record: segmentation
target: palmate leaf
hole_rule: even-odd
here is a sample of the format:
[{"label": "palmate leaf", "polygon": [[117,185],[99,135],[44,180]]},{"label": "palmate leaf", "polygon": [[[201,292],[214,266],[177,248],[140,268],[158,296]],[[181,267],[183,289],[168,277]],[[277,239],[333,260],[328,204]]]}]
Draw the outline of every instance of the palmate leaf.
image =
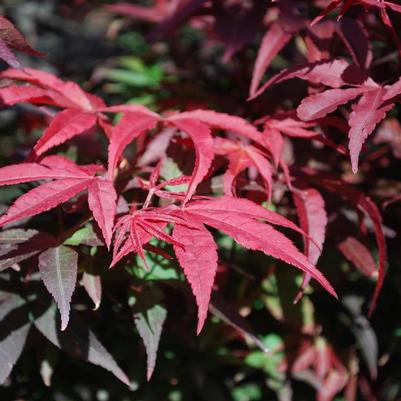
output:
[{"label": "palmate leaf", "polygon": [[316,185],[318,185],[334,193],[348,202],[353,205],[353,207],[362,211],[370,218],[373,224],[373,229],[375,234],[377,246],[379,253],[377,273],[377,281],[369,310],[370,316],[376,308],[376,304],[382,288],[384,279],[387,260],[387,255],[385,238],[382,225],[382,218],[379,210],[375,203],[370,198],[366,196],[360,191],[349,184],[337,178],[328,176],[316,176],[312,175],[308,178]]},{"label": "palmate leaf", "polygon": [[285,30],[280,22],[274,22],[264,36],[262,40],[254,66],[249,96],[254,96],[266,70],[275,56],[282,50],[292,37],[293,33]]},{"label": "palmate leaf", "polygon": [[66,110],[59,112],[53,119],[48,127],[33,148],[33,151],[37,157],[52,148],[76,136],[86,132],[95,126],[98,117],[95,114],[82,112],[76,109],[66,109]]},{"label": "palmate leaf", "polygon": [[86,179],[79,178],[81,179],[66,179],[49,182],[41,185],[20,196],[8,210],[6,214],[0,217],[0,226],[4,225],[45,212],[67,201],[79,193],[86,189],[90,182],[90,178]]},{"label": "palmate leaf", "polygon": [[70,305],[72,295],[75,289],[77,277],[78,265],[78,256],[77,252],[66,246],[62,245],[57,247],[48,249],[39,255],[39,270],[44,284],[55,300],[60,311],[61,317],[61,330],[65,330],[69,321]]},{"label": "palmate leaf", "polygon": [[103,169],[96,165],[89,165],[79,166],[67,159],[59,156],[50,156],[43,159],[41,163],[24,163],[0,168],[0,186],[49,179],[54,179],[55,181],[47,182],[25,193],[17,199],[4,215],[0,217],[0,226],[12,223],[47,211],[72,198],[84,190],[88,190],[88,200],[89,206],[95,220],[98,224],[106,241],[106,245],[110,247],[117,197],[113,183],[104,177],[93,175]]},{"label": "palmate leaf", "polygon": [[185,204],[193,195],[199,183],[203,180],[212,164],[214,156],[213,145],[213,141],[210,130],[208,126],[193,119],[180,119],[175,122],[175,126],[188,134],[194,143],[195,151],[195,165],[183,204]]},{"label": "palmate leaf", "polygon": [[[304,252],[310,262],[315,266],[321,254],[323,245],[325,240],[326,230],[328,219],[325,207],[325,203],[323,198],[317,190],[310,188],[299,192],[295,191],[293,193],[293,197],[301,227],[309,237],[304,237],[305,248]],[[310,274],[305,274],[301,286],[300,290],[295,298],[294,302],[298,302],[302,296],[305,288],[311,279]]]},{"label": "palmate leaf", "polygon": [[153,116],[136,112],[127,112],[123,117],[117,126],[113,129],[108,151],[108,175],[109,179],[113,179],[115,169],[119,160],[128,144],[145,132],[152,129],[156,126],[158,119]]},{"label": "palmate leaf", "polygon": [[264,224],[245,215],[237,214],[233,214],[229,211],[206,211],[192,210],[187,208],[186,212],[205,224],[224,232],[245,248],[260,251],[268,255],[281,260],[298,268],[304,272],[309,274],[315,279],[331,294],[336,296],[335,291],[321,273],[307,259],[294,245],[288,238],[268,224]]},{"label": "palmate leaf", "polygon": [[383,103],[383,99],[384,89],[380,88],[377,90],[366,93],[352,108],[352,112],[348,121],[351,128],[349,132],[349,146],[353,173],[356,173],[358,169],[358,164],[359,156],[362,146],[366,139],[373,131],[378,123],[380,123],[385,117],[388,111],[392,109],[394,105],[393,103]]},{"label": "palmate leaf", "polygon": [[114,187],[113,183],[109,180],[102,177],[96,177],[96,179],[92,180],[88,188],[88,204],[91,211],[102,232],[104,238],[106,242],[107,247],[110,248],[113,227],[114,225],[114,218],[116,211],[117,194]]},{"label": "palmate leaf", "polygon": [[208,307],[210,300],[213,285],[217,269],[217,263],[218,257],[217,252],[217,248],[212,235],[204,226],[188,219],[188,223],[192,226],[186,226],[178,224],[174,225],[173,237],[183,245],[184,247],[174,246],[174,251],[187,279],[190,284],[198,306],[198,320],[197,333],[199,334],[202,329],[207,316]]},{"label": "palmate leaf", "polygon": [[166,120],[172,122],[184,119],[194,119],[210,126],[211,128],[223,130],[235,133],[247,138],[263,146],[265,145],[261,133],[251,124],[244,119],[239,117],[213,111],[209,110],[195,110],[177,114],[170,117]]}]

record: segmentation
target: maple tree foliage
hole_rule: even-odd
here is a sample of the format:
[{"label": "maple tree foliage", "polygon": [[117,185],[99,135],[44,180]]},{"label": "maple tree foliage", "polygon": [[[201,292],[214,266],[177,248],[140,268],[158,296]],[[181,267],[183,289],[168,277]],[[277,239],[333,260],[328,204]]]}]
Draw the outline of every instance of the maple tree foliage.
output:
[{"label": "maple tree foliage", "polygon": [[[129,313],[146,349],[148,381],[155,370],[159,344],[171,310],[163,297],[167,290],[142,278],[153,275],[152,258],[177,265],[176,277],[185,277],[197,312],[197,334],[202,333],[210,310],[266,353],[265,345],[242,317],[221,299],[222,273],[234,259],[225,257],[226,243],[244,253],[263,257],[263,290],[270,315],[284,325],[287,313],[268,297],[280,298],[277,285],[289,264],[302,276],[291,300],[309,316],[296,324],[297,337],[278,347],[289,351],[276,366],[277,379],[284,388],[288,379],[280,376],[281,371],[316,388],[317,401],[331,401],[342,390],[349,401],[355,400],[356,382],[366,394],[378,376],[377,342],[372,339],[369,323],[359,307],[342,300],[335,290],[345,275],[340,264],[347,260],[374,288],[367,315],[373,315],[384,283],[387,262],[386,229],[378,205],[357,185],[369,171],[369,162],[380,157],[365,150],[376,140],[392,145],[394,140],[381,138],[380,130],[397,108],[401,94],[401,76],[383,77],[375,68],[373,40],[391,39],[400,48],[399,33],[392,22],[401,7],[389,1],[314,1],[304,8],[292,0],[242,2],[238,1],[160,0],[149,6],[121,2],[105,5],[105,12],[142,20],[153,26],[148,39],[156,42],[169,37],[177,39],[180,27],[187,24],[204,31],[206,45],[221,43],[221,63],[242,63],[242,50],[257,45],[243,70],[250,72],[239,112],[222,112],[209,105],[171,106],[167,100],[153,107],[130,103],[113,104],[109,96],[96,95],[74,82],[37,68],[21,67],[10,48],[38,56],[11,22],[0,15],[0,56],[10,67],[0,72],[0,104],[7,109],[28,107],[42,117],[43,129],[23,157],[0,168],[0,188],[21,188],[0,214],[0,272],[24,273],[24,295],[0,290],[0,313],[23,309],[18,324],[8,325],[0,342],[1,353],[0,382],[6,381],[34,327],[58,349],[106,369],[129,387],[131,381],[97,338],[73,302],[81,286],[95,311],[101,308],[104,297],[114,298],[103,286],[103,271],[118,275],[140,265],[142,272],[127,284]],[[320,294],[321,299],[339,298],[350,315],[360,320],[352,329],[357,338],[361,324],[373,350],[363,356],[368,374],[355,368],[355,349],[340,357],[315,318],[310,293]],[[292,80],[303,81],[290,101],[279,98],[264,108],[263,101]],[[343,256],[340,263],[327,265],[326,249],[334,245]],[[249,358],[249,367],[268,371],[264,364]],[[352,223],[332,234],[333,226],[344,220]],[[102,274],[94,267],[98,253],[102,257]],[[305,153],[294,150],[299,142],[309,150]],[[338,21],[330,17],[336,9],[340,8]],[[70,146],[77,147],[77,155],[71,157]],[[370,238],[375,238],[375,247],[368,246]]]}]

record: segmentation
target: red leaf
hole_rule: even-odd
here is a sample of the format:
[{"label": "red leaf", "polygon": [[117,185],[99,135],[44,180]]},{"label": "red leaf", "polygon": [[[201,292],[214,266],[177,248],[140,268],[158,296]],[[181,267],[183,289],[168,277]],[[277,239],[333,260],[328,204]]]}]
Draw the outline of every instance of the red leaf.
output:
[{"label": "red leaf", "polygon": [[260,45],[254,67],[249,96],[252,97],[256,94],[258,87],[267,69],[274,58],[284,47],[292,37],[292,33],[285,31],[280,22],[274,22],[264,36]]},{"label": "red leaf", "polygon": [[122,2],[114,4],[107,4],[104,6],[107,10],[130,17],[145,20],[152,22],[160,22],[165,18],[166,14],[169,10],[166,2],[162,0],[158,0],[153,7],[144,7]]},{"label": "red leaf", "polygon": [[[316,265],[322,251],[323,244],[325,240],[326,228],[328,220],[327,217],[324,200],[318,191],[311,188],[312,189],[303,190],[299,192],[293,190],[293,196],[301,227],[308,237],[304,237],[305,248],[304,252],[311,264]],[[296,304],[302,296],[304,290],[312,277],[307,273],[304,277],[301,287],[294,301]]]},{"label": "red leaf", "polygon": [[[335,296],[335,291],[323,276],[292,243],[289,239],[269,225],[258,222],[250,213],[238,212],[234,208],[230,208],[230,203],[237,204],[242,200],[231,198],[232,200],[228,203],[229,197],[222,197],[226,199],[225,208],[214,208],[215,205],[209,201],[209,209],[188,206],[185,211],[193,215],[205,224],[211,226],[224,232],[233,238],[240,244],[246,248],[262,251],[268,255],[272,256],[297,267],[303,271],[310,274],[329,292]],[[250,200],[245,202],[251,204]],[[208,202],[203,202],[204,206]]]},{"label": "red leaf", "polygon": [[289,228],[302,234],[306,234],[301,229],[288,219],[281,215],[256,204],[250,200],[228,196],[220,196],[222,197],[210,198],[206,200],[192,202],[188,204],[185,210],[197,213],[206,214],[209,210],[211,213],[228,212],[234,215],[243,215],[250,218],[267,221],[268,223],[278,225],[284,227]]},{"label": "red leaf", "polygon": [[66,201],[73,197],[87,188],[91,181],[91,179],[78,179],[70,178],[47,183],[41,185],[20,196],[8,210],[6,214],[0,217],[0,226],[7,224],[29,217],[36,215],[49,210]]},{"label": "red leaf", "polygon": [[239,150],[236,152],[234,152],[228,155],[229,164],[227,169],[223,177],[224,185],[224,194],[231,196],[235,196],[236,194],[235,181],[238,175],[243,171],[248,168],[251,164],[249,157],[248,158],[246,154],[243,150]]},{"label": "red leaf", "polygon": [[305,80],[315,84],[322,84],[334,88],[339,88],[346,84],[360,84],[367,79],[366,74],[364,74],[355,67],[351,67],[345,60],[340,59],[336,59],[331,61],[326,61],[306,64],[285,69],[267,81],[251,98],[252,99],[259,95],[272,85],[277,84],[290,79],[297,78]]},{"label": "red leaf", "polygon": [[311,263],[316,264],[321,254],[323,245],[325,238],[326,226],[328,221],[325,206],[324,200],[320,193],[316,190],[311,188],[312,189],[303,190],[299,192],[293,192],[294,201],[296,206],[297,212],[300,222],[300,226],[309,237],[304,238],[305,242],[305,253]]},{"label": "red leaf", "polygon": [[116,207],[117,195],[112,182],[102,177],[97,177],[91,181],[88,188],[88,201],[89,207],[93,214],[95,220],[98,224],[101,230],[107,246],[110,249],[114,219],[116,211]]},{"label": "red leaf", "polygon": [[265,138],[265,140],[272,155],[276,169],[279,164],[281,157],[284,145],[284,139],[282,135],[279,130],[275,128],[269,127],[269,124],[266,124],[264,128],[263,134]]},{"label": "red leaf", "polygon": [[385,275],[385,271],[387,259],[386,244],[382,224],[382,219],[379,210],[372,200],[359,191],[343,181],[327,178],[315,180],[317,185],[322,185],[328,190],[332,191],[351,203],[357,208],[363,211],[369,216],[373,223],[379,255],[378,270],[378,278],[370,306],[369,313],[371,316],[376,306],[377,300],[382,288]]},{"label": "red leaf", "polygon": [[366,247],[366,246],[359,241],[353,237],[348,237],[339,244],[338,248],[343,254],[361,273],[370,278],[377,277],[377,273],[376,264],[370,251]]},{"label": "red leaf", "polygon": [[271,163],[254,147],[252,146],[246,146],[246,152],[250,159],[257,169],[260,175],[263,179],[265,183],[267,190],[267,197],[270,201],[273,184]]},{"label": "red leaf", "polygon": [[263,146],[265,146],[261,133],[252,125],[245,120],[239,117],[207,110],[193,110],[195,111],[184,112],[168,118],[167,121],[171,121],[173,122],[182,119],[188,119],[186,118],[194,119],[209,125],[214,128],[215,128],[236,133],[242,136],[246,137]]},{"label": "red leaf", "polygon": [[198,320],[197,333],[199,334],[202,329],[206,318],[213,285],[217,269],[217,248],[212,235],[209,232],[202,224],[198,224],[189,218],[187,222],[191,223],[191,227],[175,224],[173,234],[173,238],[182,243],[185,247],[174,246],[174,250],[180,264],[184,271],[186,277],[190,284],[198,306]]},{"label": "red leaf", "polygon": [[61,144],[77,135],[83,134],[95,126],[97,118],[96,114],[87,113],[83,113],[79,110],[75,109],[68,109],[58,113],[51,122],[50,124],[33,148],[33,152],[38,156],[42,154],[53,147]]},{"label": "red leaf", "polygon": [[114,171],[123,152],[127,145],[146,131],[155,128],[158,121],[156,117],[150,115],[139,113],[127,112],[120,121],[119,124],[114,127],[112,137],[110,141],[108,152],[108,175],[109,179],[113,179]]},{"label": "red leaf", "polygon": [[17,68],[21,67],[14,54],[10,51],[9,47],[11,47],[22,52],[33,55],[39,56],[44,55],[34,49],[29,45],[24,37],[15,27],[10,21],[3,16],[0,15],[0,57],[4,60],[11,66]]},{"label": "red leaf", "polygon": [[387,112],[393,108],[394,104],[383,104],[383,95],[385,92],[381,87],[378,90],[367,92],[362,96],[358,103],[354,104],[352,109],[353,109],[348,122],[351,128],[349,132],[349,147],[351,159],[352,169],[355,174],[358,170],[358,162],[359,156],[362,146],[366,139],[373,131],[378,123],[384,119]]},{"label": "red leaf", "polygon": [[213,140],[210,130],[207,126],[193,119],[181,119],[174,122],[177,128],[187,133],[191,138],[194,144],[195,150],[195,164],[191,179],[183,204],[187,203],[194,193],[196,188],[206,175],[214,159]]},{"label": "red leaf", "polygon": [[69,318],[71,297],[76,285],[78,265],[78,254],[71,248],[62,245],[55,248],[51,248],[43,252],[39,257],[39,270],[43,281],[47,289],[52,295],[56,302],[60,311],[61,317],[61,330],[65,330],[67,326]]},{"label": "red leaf", "polygon": [[11,185],[28,182],[49,179],[61,179],[68,178],[75,179],[73,178],[81,179],[87,177],[87,176],[79,172],[64,171],[56,169],[51,169],[45,166],[35,163],[22,163],[20,164],[12,165],[0,168],[0,186],[7,185]]}]

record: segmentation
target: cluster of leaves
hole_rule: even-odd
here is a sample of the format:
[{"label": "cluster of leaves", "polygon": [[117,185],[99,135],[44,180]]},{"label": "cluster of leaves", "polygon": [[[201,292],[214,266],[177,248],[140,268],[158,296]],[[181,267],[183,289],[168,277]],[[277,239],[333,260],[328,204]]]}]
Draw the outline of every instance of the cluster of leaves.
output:
[{"label": "cluster of leaves", "polygon": [[[252,112],[244,117],[211,110],[210,106],[178,112],[173,107],[158,106],[159,114],[139,104],[107,105],[102,98],[85,91],[77,84],[36,68],[21,68],[9,48],[37,54],[8,20],[0,19],[0,56],[12,67],[1,72],[0,100],[5,108],[29,103],[46,122],[42,133],[22,161],[0,168],[0,186],[17,185],[25,190],[0,217],[0,250],[2,331],[0,381],[5,382],[18,358],[33,327],[61,350],[105,368],[129,386],[131,382],[77,311],[81,306],[74,303],[75,294],[82,285],[98,310],[105,295],[103,277],[107,268],[128,273],[125,303],[147,350],[148,380],[154,371],[158,346],[169,308],[165,299],[171,290],[152,280],[156,270],[161,282],[173,265],[171,286],[185,292],[181,277],[187,279],[198,309],[197,333],[202,332],[209,310],[262,349],[246,356],[246,365],[271,377],[267,385],[282,400],[291,388],[286,375],[315,387],[318,401],[331,400],[342,390],[347,400],[355,400],[358,384],[362,393],[370,393],[377,378],[377,349],[363,356],[368,373],[359,370],[357,351],[338,356],[334,347],[323,334],[309,297],[311,278],[335,298],[336,292],[317,264],[328,241],[334,241],[343,256],[367,279],[376,282],[368,314],[374,311],[383,283],[387,260],[384,229],[379,209],[369,196],[352,183],[360,163],[370,165],[362,150],[367,138],[395,107],[401,92],[401,78],[395,74],[388,85],[375,70],[371,35],[400,44],[391,17],[401,11],[399,5],[383,1],[331,1],[322,12],[318,1],[302,7],[289,0],[243,2],[239,1],[159,0],[151,7],[116,2],[105,9],[156,24],[149,37],[157,42],[187,23],[205,32],[213,32],[210,42],[220,41],[224,45],[223,62],[228,63],[265,31],[256,55],[248,95],[250,104],[256,104],[274,86],[295,78],[308,82],[307,92],[297,108],[293,99],[285,109],[280,103],[270,115]],[[227,240],[232,248],[255,250],[301,270],[303,278],[296,291],[286,296],[305,311],[296,331],[302,336],[292,336],[285,342],[271,335],[259,340],[241,316],[221,299],[221,272],[235,262],[224,254]],[[262,272],[262,299],[273,318],[284,324],[288,307],[278,303],[280,267]],[[345,302],[349,315],[363,323],[365,330],[355,325],[354,335],[371,336],[370,327],[359,306]],[[290,146],[297,138],[313,149],[309,163],[293,162],[295,155]],[[276,74],[264,81],[278,54],[295,45],[298,54],[280,66]],[[353,229],[341,230],[331,239],[328,229],[344,219],[358,224]],[[322,150],[345,168],[335,169],[317,155]],[[344,3],[337,22],[326,18],[340,3]],[[377,264],[368,244],[371,230],[376,240]],[[341,107],[357,98],[350,113]],[[72,144],[79,149],[73,158],[68,150]],[[303,238],[303,252],[293,243]],[[297,215],[299,226],[289,218],[293,212]],[[339,271],[339,257],[330,269]],[[349,15],[355,2],[359,13]],[[336,283],[342,276],[330,273]]]}]

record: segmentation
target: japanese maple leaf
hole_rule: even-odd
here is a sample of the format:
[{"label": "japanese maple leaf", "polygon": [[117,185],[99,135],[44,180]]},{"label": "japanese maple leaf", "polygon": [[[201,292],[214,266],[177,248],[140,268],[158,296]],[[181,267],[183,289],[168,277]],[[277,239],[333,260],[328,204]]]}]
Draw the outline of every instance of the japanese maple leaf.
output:
[{"label": "japanese maple leaf", "polygon": [[369,315],[371,315],[375,309],[384,281],[387,261],[387,254],[385,237],[382,225],[382,218],[379,210],[375,203],[368,197],[348,183],[337,177],[326,174],[319,173],[312,170],[304,170],[305,174],[310,182],[327,190],[340,197],[356,209],[361,211],[370,218],[376,239],[378,254],[378,259],[376,272],[377,280],[369,310]]},{"label": "japanese maple leaf", "polygon": [[121,14],[128,17],[142,19],[151,22],[160,22],[171,14],[177,6],[179,1],[156,0],[154,5],[149,7],[136,5],[125,2],[120,2],[113,4],[106,4],[104,7],[108,10],[118,14]]},{"label": "japanese maple leaf", "polygon": [[257,147],[250,145],[245,145],[238,141],[220,138],[215,138],[215,150],[216,154],[225,155],[229,162],[228,168],[223,177],[224,181],[224,191],[226,195],[236,195],[235,186],[236,179],[241,172],[252,166],[256,168],[262,178],[266,188],[268,200],[270,198],[272,187],[272,168],[270,163],[266,156]]},{"label": "japanese maple leaf", "polygon": [[0,186],[47,180],[45,182],[25,193],[17,199],[7,212],[0,217],[0,227],[47,211],[67,201],[83,191],[88,190],[88,204],[95,220],[98,224],[108,247],[110,246],[116,205],[116,193],[112,182],[101,176],[94,175],[103,169],[95,165],[89,165],[79,166],[67,159],[59,156],[50,156],[45,158],[39,163],[23,163],[0,168]]},{"label": "japanese maple leaf", "polygon": [[0,73],[0,78],[5,78],[24,83],[23,85],[13,83],[0,89],[0,100],[7,105],[13,105],[24,102],[35,104],[55,106],[64,109],[56,114],[34,147],[31,158],[39,156],[55,146],[59,145],[72,138],[89,131],[98,124],[104,129],[106,135],[110,134],[110,124],[107,117],[104,113],[128,112],[135,113],[138,119],[142,117],[146,120],[155,115],[151,111],[142,106],[128,105],[123,105],[107,107],[101,98],[85,92],[74,82],[65,82],[50,73],[30,68],[22,70],[10,69]]},{"label": "japanese maple leaf", "polygon": [[354,173],[358,171],[358,161],[362,146],[366,139],[374,130],[377,124],[384,119],[388,111],[392,109],[395,103],[395,98],[401,94],[401,79],[391,85],[382,85],[376,82],[355,66],[350,66],[345,60],[337,60],[314,63],[287,69],[282,71],[265,84],[266,88],[275,83],[283,82],[288,79],[299,78],[315,84],[322,84],[331,88],[325,91],[306,97],[297,108],[298,118],[307,121],[319,119],[334,111],[340,106],[345,104],[356,98],[360,98],[353,106],[348,122],[351,129],[348,134],[349,138],[349,148],[352,166]]},{"label": "japanese maple leaf", "polygon": [[342,120],[323,118],[318,121],[303,121],[301,120],[291,113],[278,113],[273,116],[267,116],[255,122],[258,124],[264,124],[263,134],[276,166],[278,165],[281,160],[281,156],[284,143],[284,137],[287,136],[291,138],[300,138],[318,141],[325,145],[334,149],[342,154],[346,153],[342,145],[339,145],[333,142],[323,134],[314,130],[319,126],[334,126],[342,130],[348,128],[345,123],[344,125]]},{"label": "japanese maple leaf", "polygon": [[[192,142],[195,152],[195,165],[189,182],[189,186],[183,203],[188,202],[195,192],[196,188],[205,177],[212,165],[215,155],[215,151],[212,133],[215,130],[224,130],[237,135],[247,140],[251,140],[264,149],[268,150],[268,145],[260,131],[250,123],[239,117],[207,110],[196,110],[192,111],[174,114],[164,117],[149,112],[146,116],[141,113],[127,112],[118,124],[112,128],[108,152],[108,178],[113,180],[117,165],[126,147],[159,123],[166,128],[173,128],[188,135]],[[266,163],[262,160],[262,155],[258,153],[253,156],[260,163]],[[256,152],[253,147],[250,151]]]},{"label": "japanese maple leaf", "polygon": [[[247,200],[227,196],[223,197],[188,202],[184,207],[171,206],[153,209],[141,209],[123,217],[118,221],[115,228],[114,251],[112,266],[116,264],[121,258],[132,252],[137,253],[144,259],[144,246],[153,236],[172,244],[178,260],[190,284],[198,306],[198,333],[201,329],[206,317],[217,266],[216,246],[211,235],[204,226],[209,226],[224,232],[246,248],[258,250],[295,266],[308,273],[320,283],[326,290],[335,295],[334,290],[323,276],[292,243],[287,237],[273,228],[271,223],[300,231],[300,229],[287,219]],[[169,224],[174,226],[172,236],[166,233],[165,228]]]},{"label": "japanese maple leaf", "polygon": [[260,86],[264,75],[273,60],[284,47],[296,36],[302,32],[307,54],[306,55],[309,62],[315,62],[327,59],[330,55],[330,45],[336,34],[339,37],[351,55],[355,63],[359,65],[362,69],[368,69],[372,60],[372,50],[367,33],[361,22],[355,20],[350,18],[345,18],[339,22],[327,21],[319,25],[311,25],[309,20],[301,16],[297,9],[297,3],[287,0],[278,3],[279,13],[279,17],[270,24],[261,42],[255,62],[252,77],[249,93],[251,99],[255,98],[264,91],[264,85]]},{"label": "japanese maple leaf", "polygon": [[317,337],[314,341],[306,341],[298,348],[296,356],[290,370],[295,377],[303,371],[310,369],[317,386],[317,401],[332,401],[335,395],[344,388],[347,382],[348,376],[346,368],[336,354],[335,350],[321,337]]},{"label": "japanese maple leaf", "polygon": [[[320,257],[325,239],[328,220],[327,214],[325,208],[325,203],[321,194],[315,188],[308,188],[303,190],[293,189],[292,193],[298,216],[300,222],[300,226],[308,236],[304,238],[304,252],[310,262],[315,265]],[[306,273],[303,279],[300,290],[295,298],[294,302],[298,302],[302,296],[303,292],[312,277]]]},{"label": "japanese maple leaf", "polygon": [[401,5],[395,4],[395,3],[383,0],[332,0],[327,7],[323,10],[321,14],[314,19],[311,24],[312,26],[316,24],[320,21],[332,11],[342,5],[339,17],[337,18],[341,19],[351,6],[356,5],[361,5],[365,7],[374,7],[378,8],[380,13],[380,17],[382,21],[388,28],[400,52],[401,50],[401,43],[399,39],[396,31],[387,12],[387,8],[388,8],[396,12],[401,13]]},{"label": "japanese maple leaf", "polygon": [[0,58],[4,60],[8,64],[12,67],[16,68],[20,68],[20,64],[16,57],[12,51],[11,48],[25,53],[37,56],[44,55],[37,51],[30,46],[24,37],[15,27],[8,19],[0,15]]}]

